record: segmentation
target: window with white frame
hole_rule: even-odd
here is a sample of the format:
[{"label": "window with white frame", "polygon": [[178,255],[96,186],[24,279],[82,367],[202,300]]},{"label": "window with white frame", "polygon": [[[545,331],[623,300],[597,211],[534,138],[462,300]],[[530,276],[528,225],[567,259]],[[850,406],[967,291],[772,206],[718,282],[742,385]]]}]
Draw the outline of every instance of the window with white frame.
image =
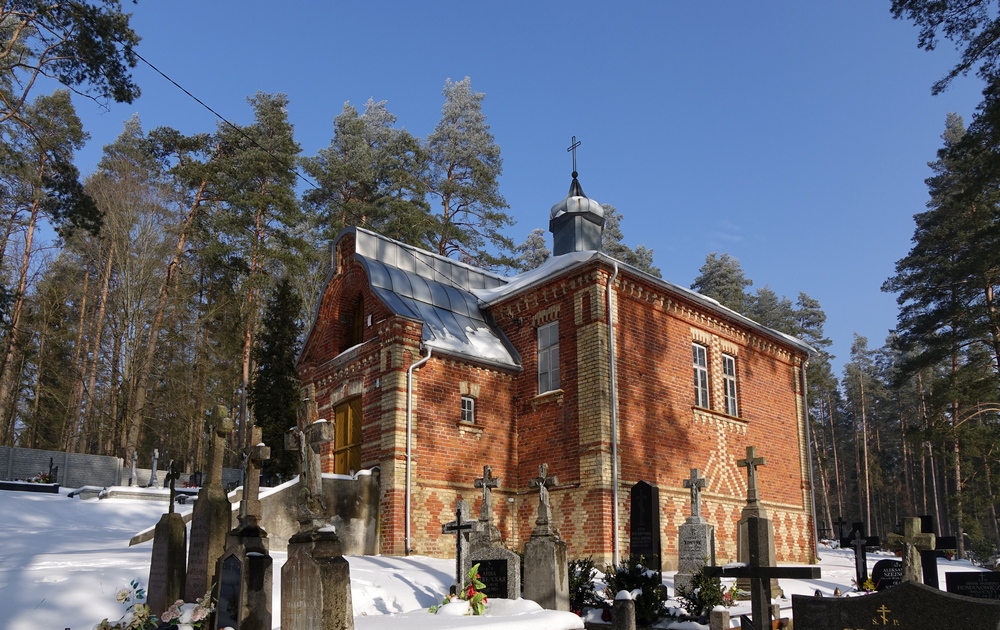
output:
[{"label": "window with white frame", "polygon": [[725,399],[725,413],[732,416],[738,416],[737,387],[735,360],[733,356],[722,354],[723,379]]},{"label": "window with white frame", "polygon": [[465,423],[474,424],[475,422],[475,399],[470,396],[461,396],[461,421]]},{"label": "window with white frame", "polygon": [[559,389],[560,385],[559,376],[559,355],[558,332],[558,321],[541,326],[537,329],[538,349],[538,394]]},{"label": "window with white frame", "polygon": [[709,408],[709,387],[707,363],[707,352],[706,347],[697,343],[693,343],[692,347],[693,351],[693,359],[694,381],[695,406]]}]

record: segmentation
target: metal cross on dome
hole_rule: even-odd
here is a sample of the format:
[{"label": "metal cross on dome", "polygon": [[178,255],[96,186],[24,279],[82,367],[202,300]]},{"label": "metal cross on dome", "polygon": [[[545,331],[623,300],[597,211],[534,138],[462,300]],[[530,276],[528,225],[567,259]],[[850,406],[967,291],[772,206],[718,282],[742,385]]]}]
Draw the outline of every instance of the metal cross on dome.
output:
[{"label": "metal cross on dome", "polygon": [[567,152],[572,152],[573,169],[573,177],[577,177],[577,172],[576,149],[583,143],[580,141],[578,141],[574,134],[571,141],[571,146],[567,148]]}]

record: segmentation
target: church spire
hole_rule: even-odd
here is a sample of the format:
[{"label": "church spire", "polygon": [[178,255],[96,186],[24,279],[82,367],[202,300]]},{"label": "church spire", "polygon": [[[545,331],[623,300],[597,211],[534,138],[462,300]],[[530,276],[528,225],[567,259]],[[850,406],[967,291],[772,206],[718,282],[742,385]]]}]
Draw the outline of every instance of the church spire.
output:
[{"label": "church spire", "polygon": [[568,195],[560,202],[552,206],[550,214],[550,231],[553,235],[553,255],[557,256],[578,251],[597,251],[601,249],[601,240],[604,224],[604,210],[598,202],[586,197],[579,182],[576,164],[576,149],[582,144],[573,136],[571,146],[566,150],[573,153],[573,163],[572,180]]}]

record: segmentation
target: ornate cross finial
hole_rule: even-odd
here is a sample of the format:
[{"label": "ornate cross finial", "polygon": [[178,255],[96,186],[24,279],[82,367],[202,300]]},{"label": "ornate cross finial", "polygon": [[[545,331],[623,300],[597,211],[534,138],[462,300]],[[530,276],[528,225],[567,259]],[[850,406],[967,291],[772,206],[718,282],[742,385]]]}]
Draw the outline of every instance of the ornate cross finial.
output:
[{"label": "ornate cross finial", "polygon": [[567,152],[572,152],[572,156],[573,170],[572,175],[574,178],[577,177],[577,172],[576,149],[583,143],[580,141],[578,141],[574,135],[572,139],[570,147],[567,148]]},{"label": "ornate cross finial", "polygon": [[548,464],[544,463],[539,466],[539,473],[537,478],[530,479],[528,483],[530,488],[538,488],[539,492],[539,500],[538,515],[536,519],[536,527],[532,535],[550,535],[554,533],[551,527],[551,521],[552,519],[548,488],[558,485],[559,482],[557,477],[548,475]]},{"label": "ornate cross finial", "polygon": [[700,476],[700,471],[696,467],[690,470],[690,478],[683,481],[683,486],[690,489],[691,495],[691,517],[700,517],[700,498],[701,490],[707,487],[707,482],[706,478]]},{"label": "ornate cross finial", "polygon": [[740,467],[746,467],[748,480],[747,491],[747,501],[751,503],[755,503],[759,500],[757,484],[756,467],[766,465],[766,459],[763,457],[755,457],[755,446],[748,446],[746,449],[746,458],[737,460],[736,464]]},{"label": "ornate cross finial", "polygon": [[480,516],[480,521],[492,522],[492,508],[491,489],[499,487],[500,479],[492,477],[492,466],[486,465],[483,469],[483,477],[474,480],[474,488],[482,488],[483,494]]}]

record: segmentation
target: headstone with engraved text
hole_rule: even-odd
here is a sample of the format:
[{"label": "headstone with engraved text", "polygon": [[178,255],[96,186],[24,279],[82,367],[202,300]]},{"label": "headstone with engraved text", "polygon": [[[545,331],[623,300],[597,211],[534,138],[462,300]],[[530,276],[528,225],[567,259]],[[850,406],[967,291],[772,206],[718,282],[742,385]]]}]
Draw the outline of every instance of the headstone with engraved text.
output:
[{"label": "headstone with engraved text", "polygon": [[1000,573],[989,571],[963,571],[961,572],[949,572],[945,573],[947,592],[982,599],[1000,600]]}]

